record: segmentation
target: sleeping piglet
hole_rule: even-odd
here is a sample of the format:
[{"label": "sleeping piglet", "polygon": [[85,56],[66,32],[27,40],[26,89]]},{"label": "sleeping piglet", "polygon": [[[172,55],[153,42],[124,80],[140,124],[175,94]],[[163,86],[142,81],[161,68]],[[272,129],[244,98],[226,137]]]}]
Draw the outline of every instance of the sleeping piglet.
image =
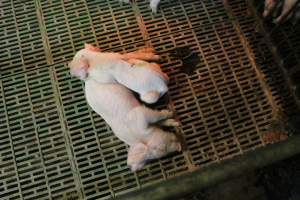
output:
[{"label": "sleeping piglet", "polygon": [[85,48],[77,52],[73,59],[69,65],[71,74],[76,76],[84,81],[87,77],[92,78],[100,83],[113,83],[117,82],[136,92],[140,95],[141,100],[149,104],[155,103],[162,96],[168,91],[167,84],[169,80],[168,76],[162,72],[159,65],[155,63],[150,63],[146,61],[156,61],[161,58],[153,52],[153,49],[144,49],[134,52],[124,54],[104,52],[100,52],[100,49],[88,44],[85,44]]},{"label": "sleeping piglet", "polygon": [[137,101],[132,92],[122,85],[115,83],[100,83],[91,78],[85,80],[85,93],[87,101],[91,108],[103,118],[110,126],[117,137],[130,146],[128,154],[127,164],[128,164],[133,172],[139,170],[143,167],[147,160],[160,158],[171,152],[181,151],[181,145],[174,133],[166,132],[159,128],[156,123],[160,122],[162,125],[169,126],[179,126],[178,122],[171,118],[173,113],[167,110],[158,111],[150,109],[142,105]]}]

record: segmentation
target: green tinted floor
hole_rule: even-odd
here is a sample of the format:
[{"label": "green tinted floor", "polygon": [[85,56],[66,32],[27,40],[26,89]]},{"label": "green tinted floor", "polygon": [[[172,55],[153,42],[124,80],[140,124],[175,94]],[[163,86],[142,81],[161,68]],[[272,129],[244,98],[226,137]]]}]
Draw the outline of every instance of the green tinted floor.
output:
[{"label": "green tinted floor", "polygon": [[[243,1],[232,1],[233,12],[227,12],[221,0],[162,0],[158,15],[151,14],[147,1],[140,0],[132,5],[119,3],[119,0],[80,0],[76,1],[44,0],[29,1],[21,0],[1,0],[0,5],[0,147],[0,199],[106,199],[144,187],[186,173],[194,169],[235,156],[264,145],[261,135],[267,130],[273,118],[275,108],[285,108],[282,102],[292,105],[292,101],[284,89],[283,81],[261,36],[253,30],[254,20],[247,16]],[[105,51],[128,52],[144,46],[154,47],[164,58],[162,68],[170,77],[168,100],[161,100],[156,108],[168,108],[174,110],[182,124],[176,131],[182,135],[188,148],[183,152],[147,164],[143,170],[133,174],[126,165],[127,153],[127,146],[116,138],[104,120],[90,109],[86,103],[83,91],[83,83],[69,75],[67,63],[85,42],[95,44]],[[187,46],[199,55],[200,62],[191,76],[181,72],[181,61],[170,56],[169,52],[176,47]]]}]

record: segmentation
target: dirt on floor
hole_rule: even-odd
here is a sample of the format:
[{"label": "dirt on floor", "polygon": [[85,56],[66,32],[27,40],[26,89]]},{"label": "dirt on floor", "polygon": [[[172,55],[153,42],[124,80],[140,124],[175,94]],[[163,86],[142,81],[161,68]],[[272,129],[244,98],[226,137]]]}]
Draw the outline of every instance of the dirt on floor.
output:
[{"label": "dirt on floor", "polygon": [[186,197],[179,199],[182,200],[250,200],[300,200],[300,155],[296,156],[291,158],[274,164],[266,167],[262,169],[257,170],[245,176],[237,177],[231,180],[226,181],[201,191],[199,193]]}]

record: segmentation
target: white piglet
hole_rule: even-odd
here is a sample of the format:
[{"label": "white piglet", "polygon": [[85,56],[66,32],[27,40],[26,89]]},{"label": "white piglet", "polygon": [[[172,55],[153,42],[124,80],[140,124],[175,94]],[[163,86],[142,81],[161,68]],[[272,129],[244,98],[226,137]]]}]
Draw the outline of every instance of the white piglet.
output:
[{"label": "white piglet", "polygon": [[154,54],[152,49],[145,49],[127,54],[111,53],[100,52],[100,50],[88,44],[85,44],[85,48],[77,52],[70,64],[69,63],[71,74],[76,74],[81,80],[85,80],[87,77],[92,78],[100,83],[119,83],[136,92],[140,95],[141,100],[149,104],[155,103],[162,96],[168,91],[167,84],[169,80],[168,76],[162,72],[159,65],[155,63],[150,63],[145,61],[160,60],[159,56]]},{"label": "white piglet", "polygon": [[[129,82],[125,80],[130,87],[135,88],[135,84],[140,84],[147,88],[147,84],[150,85],[154,83],[155,87],[161,87],[151,80],[162,81],[155,79],[155,76],[162,80],[165,88],[168,77],[160,71],[159,66],[145,62],[139,59],[150,60],[158,60],[159,56],[155,55],[151,49],[144,49],[139,51],[126,54],[108,53],[100,53],[100,50],[90,45],[85,45],[85,49],[81,50],[77,53],[69,64],[71,74],[85,81],[85,93],[87,101],[93,110],[97,113],[109,124],[116,136],[130,146],[127,162],[133,172],[142,168],[147,160],[159,158],[171,152],[181,151],[181,145],[174,133],[166,132],[159,128],[158,124],[166,126],[178,126],[179,124],[176,120],[172,119],[172,112],[167,110],[157,111],[153,110],[141,105],[135,98],[132,92],[118,82],[129,77]],[[132,70],[141,70],[141,74],[130,71]],[[138,80],[131,85],[131,80]],[[145,74],[147,71],[150,75],[150,78]],[[132,67],[131,64],[140,66]],[[148,71],[143,68],[149,68]],[[145,90],[141,87],[139,90]],[[164,92],[168,91],[164,88]]]},{"label": "white piglet", "polygon": [[117,137],[130,146],[127,162],[132,171],[140,170],[144,165],[147,160],[159,158],[171,152],[181,151],[181,145],[174,133],[166,132],[154,125],[155,123],[160,122],[164,125],[169,126],[179,126],[178,122],[171,118],[173,113],[167,110],[158,111],[152,110],[142,105],[136,100],[131,91],[117,83],[110,83],[108,84],[100,83],[91,78],[85,81],[85,93],[87,101],[91,108],[103,118],[110,126]]}]

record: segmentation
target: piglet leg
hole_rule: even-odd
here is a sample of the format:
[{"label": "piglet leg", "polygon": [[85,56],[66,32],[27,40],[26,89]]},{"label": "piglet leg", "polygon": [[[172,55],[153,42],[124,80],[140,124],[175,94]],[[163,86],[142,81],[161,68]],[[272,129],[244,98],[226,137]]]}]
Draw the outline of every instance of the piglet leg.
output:
[{"label": "piglet leg", "polygon": [[176,127],[180,126],[180,123],[174,119],[165,119],[167,120],[163,120],[159,122],[159,125],[169,127]]},{"label": "piglet leg", "polygon": [[127,60],[125,61],[132,59],[137,59],[147,61],[158,61],[160,60],[160,56],[155,54],[156,53],[151,52],[147,52],[135,51],[137,52],[133,52],[127,53],[122,55],[123,60]]}]

